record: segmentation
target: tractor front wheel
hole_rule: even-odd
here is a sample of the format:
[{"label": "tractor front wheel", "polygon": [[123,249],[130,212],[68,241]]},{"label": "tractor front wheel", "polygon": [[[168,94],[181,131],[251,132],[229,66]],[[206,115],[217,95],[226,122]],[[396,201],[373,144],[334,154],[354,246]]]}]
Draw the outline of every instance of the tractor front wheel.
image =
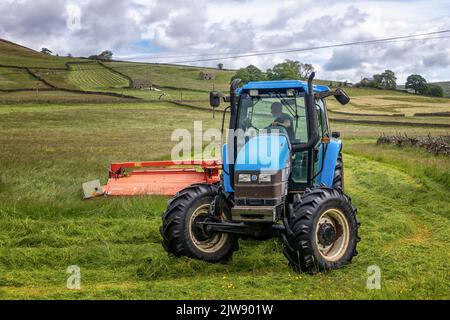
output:
[{"label": "tractor front wheel", "polygon": [[296,271],[304,271],[312,274],[321,271],[325,271],[338,268],[350,262],[357,253],[356,246],[359,240],[358,231],[359,223],[356,217],[356,209],[352,206],[350,198],[344,194],[341,189],[323,188],[318,188],[308,191],[302,196],[298,195],[294,198],[294,202],[288,222],[284,253],[288,260],[291,267]]},{"label": "tractor front wheel", "polygon": [[[214,263],[228,261],[231,257],[234,251],[238,249],[238,237],[226,233],[210,232],[202,222],[206,222],[212,219],[209,213],[209,208],[218,193],[218,187],[214,185],[202,184],[198,184],[189,187],[179,192],[168,202],[168,206],[166,211],[162,217],[163,222],[160,230],[163,240],[163,246],[167,252],[176,256],[186,256]],[[223,221],[227,219],[224,213],[221,217],[214,217],[214,219]]]}]

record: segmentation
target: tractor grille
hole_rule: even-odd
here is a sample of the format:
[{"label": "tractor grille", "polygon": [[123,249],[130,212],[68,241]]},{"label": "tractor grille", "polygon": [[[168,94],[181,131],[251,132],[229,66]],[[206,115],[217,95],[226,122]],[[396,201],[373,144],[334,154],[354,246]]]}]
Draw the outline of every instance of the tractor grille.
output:
[{"label": "tractor grille", "polygon": [[280,199],[261,199],[241,198],[237,198],[239,199],[235,199],[236,203],[236,205],[241,206],[273,206],[277,205],[280,201]]}]

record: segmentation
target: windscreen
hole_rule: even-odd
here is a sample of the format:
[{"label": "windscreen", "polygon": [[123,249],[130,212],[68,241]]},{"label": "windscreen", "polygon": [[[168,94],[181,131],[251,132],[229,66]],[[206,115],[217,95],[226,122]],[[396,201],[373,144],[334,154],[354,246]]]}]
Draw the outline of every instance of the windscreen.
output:
[{"label": "windscreen", "polygon": [[245,134],[249,136],[258,134],[262,129],[265,133],[273,128],[285,133],[289,136],[291,143],[303,143],[307,142],[307,126],[305,108],[305,100],[304,95],[296,95],[288,96],[285,94],[273,93],[254,96],[245,93],[241,95],[238,116],[238,128],[244,130]]}]

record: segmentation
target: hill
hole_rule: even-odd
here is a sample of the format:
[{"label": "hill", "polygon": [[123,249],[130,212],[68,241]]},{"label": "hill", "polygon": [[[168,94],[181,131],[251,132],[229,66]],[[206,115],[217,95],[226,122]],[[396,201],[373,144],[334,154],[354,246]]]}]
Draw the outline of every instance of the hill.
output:
[{"label": "hill", "polygon": [[67,62],[82,61],[86,60],[82,58],[76,58],[58,57],[50,55],[46,55],[25,47],[3,39],[0,39],[0,65],[13,66],[27,67],[42,68],[65,68],[65,63]]},{"label": "hill", "polygon": [[[120,61],[100,62],[83,58],[56,57],[42,54],[31,49],[0,39],[0,101],[8,102],[29,101],[69,101],[91,101],[95,102],[124,100],[145,101],[170,101],[197,108],[209,109],[208,102],[208,94],[210,90],[228,91],[230,79],[236,71],[188,66]],[[446,98],[436,98],[419,96],[395,90],[383,90],[363,88],[345,88],[352,99],[351,103],[343,108],[331,99],[329,104],[330,116],[334,121],[385,124],[397,125],[406,123],[410,125],[429,126],[436,124],[450,126],[450,100]],[[148,80],[156,90],[130,89],[133,80]],[[198,74],[203,71],[214,74],[214,80],[200,80]],[[316,80],[317,84],[336,85],[340,83],[330,80]],[[450,82],[438,83],[450,91]]]}]

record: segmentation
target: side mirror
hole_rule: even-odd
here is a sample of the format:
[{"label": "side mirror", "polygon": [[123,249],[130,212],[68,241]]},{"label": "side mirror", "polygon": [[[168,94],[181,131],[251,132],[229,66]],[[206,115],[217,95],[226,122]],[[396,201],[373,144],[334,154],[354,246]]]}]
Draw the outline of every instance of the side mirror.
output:
[{"label": "side mirror", "polygon": [[220,101],[221,97],[220,93],[213,91],[212,92],[211,90],[209,100],[210,98],[210,104],[212,108],[216,108],[220,106]]},{"label": "side mirror", "polygon": [[350,98],[343,89],[339,88],[335,90],[338,94],[334,96],[338,102],[342,105],[345,105],[349,103],[350,99]]}]

